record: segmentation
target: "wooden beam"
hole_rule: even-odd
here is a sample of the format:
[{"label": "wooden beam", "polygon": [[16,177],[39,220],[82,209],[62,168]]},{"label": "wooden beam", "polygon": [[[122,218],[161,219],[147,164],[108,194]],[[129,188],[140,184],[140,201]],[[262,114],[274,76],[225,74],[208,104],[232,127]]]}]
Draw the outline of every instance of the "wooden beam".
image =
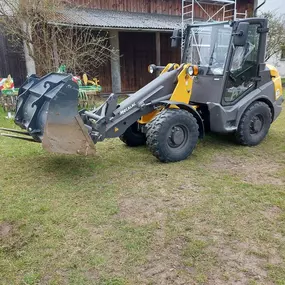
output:
[{"label": "wooden beam", "polygon": [[160,32],[156,32],[156,65],[160,66],[161,64],[161,45],[160,36]]},{"label": "wooden beam", "polygon": [[111,70],[112,88],[112,92],[115,93],[120,93],[121,91],[121,79],[120,60],[120,55],[119,38],[119,34],[118,30],[110,30],[109,32],[110,44],[114,49],[116,51],[114,56],[111,59]]},{"label": "wooden beam", "polygon": [[[29,76],[33,74],[36,74],[36,67],[34,59],[31,57],[30,52],[33,52],[33,46],[31,43],[27,43],[25,40],[23,43],[24,48],[24,52],[26,64],[27,73]],[[30,25],[29,25],[24,22],[23,23],[23,31],[27,32],[30,38],[32,37],[31,34],[31,29]]]},{"label": "wooden beam", "polygon": [[58,51],[57,42],[55,36],[53,39],[53,49],[54,63],[55,67],[59,68],[60,66]]},{"label": "wooden beam", "polygon": [[254,11],[258,6],[258,0],[254,0]]}]

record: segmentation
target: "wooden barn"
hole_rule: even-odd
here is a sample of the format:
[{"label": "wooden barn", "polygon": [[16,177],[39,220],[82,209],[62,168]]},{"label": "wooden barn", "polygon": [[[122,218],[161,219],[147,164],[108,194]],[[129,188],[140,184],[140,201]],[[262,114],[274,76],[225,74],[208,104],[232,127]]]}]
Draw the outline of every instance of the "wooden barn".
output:
[{"label": "wooden barn", "polygon": [[[63,11],[58,24],[74,26],[91,27],[95,30],[103,30],[109,33],[110,39],[110,44],[119,51],[120,56],[103,66],[98,70],[94,70],[94,74],[98,74],[105,93],[113,92],[117,93],[124,92],[132,92],[140,88],[153,79],[153,75],[150,75],[147,71],[147,66],[152,63],[159,65],[164,65],[170,62],[180,62],[180,48],[172,49],[170,37],[173,29],[181,27],[181,21],[183,12],[189,16],[192,12],[192,18],[198,21],[213,19],[216,20],[230,19],[231,9],[224,7],[231,7],[234,2],[234,8],[241,17],[252,16],[254,8],[257,4],[257,0],[112,0],[108,1],[104,0],[73,0],[73,5],[79,8]],[[4,75],[3,70],[0,65],[0,77]],[[18,76],[16,70],[12,76]],[[191,10],[187,13],[187,6]],[[191,6],[191,3],[196,5]],[[12,62],[7,65],[13,64]]]}]

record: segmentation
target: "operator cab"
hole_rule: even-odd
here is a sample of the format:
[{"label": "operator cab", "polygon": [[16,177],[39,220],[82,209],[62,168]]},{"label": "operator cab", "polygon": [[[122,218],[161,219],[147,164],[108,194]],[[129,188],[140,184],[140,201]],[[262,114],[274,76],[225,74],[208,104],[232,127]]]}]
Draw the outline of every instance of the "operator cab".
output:
[{"label": "operator cab", "polygon": [[227,22],[211,23],[190,25],[186,28],[184,42],[185,42],[182,62],[199,66],[199,75],[195,78],[191,100],[191,102],[201,104],[209,102],[209,91],[211,94],[211,102],[224,105],[233,105],[246,95],[255,89],[260,78],[260,71],[265,68],[264,62],[265,50],[259,47],[265,46],[267,27],[267,20],[263,19],[254,18],[232,22]]}]

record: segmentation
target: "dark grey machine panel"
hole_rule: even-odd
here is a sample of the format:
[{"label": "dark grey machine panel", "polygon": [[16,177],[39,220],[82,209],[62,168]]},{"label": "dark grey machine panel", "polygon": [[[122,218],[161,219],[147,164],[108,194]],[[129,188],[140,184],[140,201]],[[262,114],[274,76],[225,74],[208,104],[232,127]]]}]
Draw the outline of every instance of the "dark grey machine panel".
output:
[{"label": "dark grey machine panel", "polygon": [[206,75],[208,76],[198,75],[194,80],[193,89],[192,91],[191,102],[195,103],[204,104],[209,103],[207,102],[219,103],[221,102],[221,98],[223,93],[224,79],[222,76],[218,76]]}]

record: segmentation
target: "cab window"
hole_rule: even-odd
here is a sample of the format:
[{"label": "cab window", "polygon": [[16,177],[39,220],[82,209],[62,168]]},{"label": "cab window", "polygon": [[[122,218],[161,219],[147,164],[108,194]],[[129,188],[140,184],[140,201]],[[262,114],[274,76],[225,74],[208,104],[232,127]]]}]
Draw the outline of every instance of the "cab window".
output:
[{"label": "cab window", "polygon": [[224,97],[224,102],[232,102],[243,96],[245,93],[255,86],[256,82],[255,79],[258,74],[258,57],[259,47],[260,33],[258,33],[259,24],[251,24],[249,28],[249,33],[247,42],[245,46],[241,47],[234,47],[234,51],[229,71],[229,75],[226,86]]}]

